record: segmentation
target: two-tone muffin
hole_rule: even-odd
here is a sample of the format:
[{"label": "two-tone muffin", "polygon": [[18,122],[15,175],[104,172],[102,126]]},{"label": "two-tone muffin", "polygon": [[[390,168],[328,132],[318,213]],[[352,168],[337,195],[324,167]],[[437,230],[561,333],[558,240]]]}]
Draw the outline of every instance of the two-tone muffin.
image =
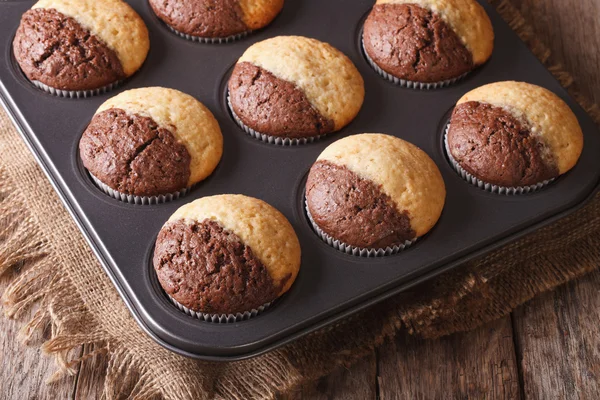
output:
[{"label": "two-tone muffin", "polygon": [[403,86],[421,88],[433,88],[447,85],[455,81],[488,60],[492,53],[494,37],[492,25],[485,11],[476,0],[377,0],[363,26],[363,45],[366,57],[375,70],[386,79]]},{"label": "two-tone muffin", "polygon": [[360,134],[347,137],[333,143],[323,151],[311,168],[307,179],[305,196],[308,214],[315,230],[323,240],[339,250],[356,255],[375,256],[392,254],[401,250],[432,229],[440,217],[445,201],[445,185],[438,168],[428,155],[417,147],[399,138],[382,134]]},{"label": "two-tone muffin", "polygon": [[219,163],[223,149],[223,139],[218,123],[210,111],[202,104],[191,96],[176,90],[158,87],[151,87],[126,91],[110,99],[100,106],[83,134],[79,144],[80,156],[83,164],[99,187],[112,197],[132,203],[141,204],[164,202],[185,194],[190,187],[208,177]]},{"label": "two-tone muffin", "polygon": [[218,43],[226,42],[237,39],[254,30],[260,29],[270,24],[282,9],[285,0],[148,0],[155,14],[174,32],[187,39],[201,42]]},{"label": "two-tone muffin", "polygon": [[148,31],[142,19],[128,4],[120,0],[80,0],[76,1],[62,0],[40,0],[24,14],[13,41],[13,52],[16,60],[27,78],[40,88],[53,94],[68,97],[83,97],[109,90],[121,81],[135,73],[142,66],[149,50],[149,40]]},{"label": "two-tone muffin", "polygon": [[545,88],[522,82],[507,81],[488,84],[465,94],[458,102],[450,120],[446,138],[447,151],[454,168],[468,181],[484,189],[499,193],[516,194],[537,190],[575,166],[583,149],[583,135],[576,116],[565,102]]},{"label": "two-tone muffin", "polygon": [[283,144],[305,143],[323,135],[340,130],[354,119],[361,107],[364,99],[364,85],[362,77],[352,62],[342,53],[330,45],[314,39],[296,36],[279,36],[252,45],[238,61],[228,83],[230,107],[235,118],[240,126],[252,136],[270,143]]},{"label": "two-tone muffin", "polygon": [[301,258],[300,244],[291,224],[279,211],[261,200],[241,195],[219,195],[199,199],[178,209],[163,226],[156,241],[153,262],[158,279],[165,292],[178,307],[190,315],[212,322],[230,322],[249,318],[257,314],[290,289],[299,271]]}]

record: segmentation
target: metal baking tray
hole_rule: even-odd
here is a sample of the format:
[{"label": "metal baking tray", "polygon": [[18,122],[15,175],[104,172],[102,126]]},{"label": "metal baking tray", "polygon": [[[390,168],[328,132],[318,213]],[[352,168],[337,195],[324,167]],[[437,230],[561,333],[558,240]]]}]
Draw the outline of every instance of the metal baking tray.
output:
[{"label": "metal baking tray", "polygon": [[[592,120],[561,87],[487,2],[481,2],[492,20],[496,36],[494,53],[489,62],[460,82],[448,88],[426,91],[401,88],[379,77],[364,60],[359,40],[362,23],[374,0],[287,0],[283,11],[269,27],[237,42],[220,45],[199,44],[175,36],[154,16],[145,0],[129,1],[145,21],[150,31],[151,49],[144,66],[117,91],[86,99],[63,99],[41,92],[25,79],[11,55],[11,44],[21,16],[35,1],[0,1],[0,95],[2,102],[138,323],[160,344],[182,355],[209,360],[234,360],[254,356],[273,349],[485,253],[579,208],[595,193],[600,181],[600,136]],[[163,294],[152,270],[151,259],[156,235],[169,216],[182,205],[200,197],[224,193],[240,193],[263,199],[284,213],[295,228],[302,246],[302,267],[296,283],[272,308],[254,319],[229,325],[198,321],[177,310]],[[379,258],[360,258],[341,253],[321,241],[311,229],[302,207],[305,177],[312,163],[327,145],[349,134],[380,131],[406,139],[426,151],[440,168],[447,187],[446,207],[436,227],[414,246],[394,256]],[[78,159],[78,141],[98,106],[110,97],[126,89],[156,85],[175,88],[195,96],[214,113],[224,134],[224,155],[214,174],[183,198],[166,204],[149,206],[129,205],[108,197],[94,186]],[[546,87],[561,96],[574,110],[584,131],[585,143],[583,154],[575,168],[538,193],[511,197],[488,193],[463,181],[448,163],[442,145],[442,134],[453,105],[466,92],[485,83],[504,80],[522,80]],[[350,57],[365,78],[366,100],[357,118],[348,127],[313,144],[291,147],[270,146],[246,135],[231,118],[225,100],[226,83],[233,65],[249,45],[269,37],[292,34],[313,37],[330,43]]]}]

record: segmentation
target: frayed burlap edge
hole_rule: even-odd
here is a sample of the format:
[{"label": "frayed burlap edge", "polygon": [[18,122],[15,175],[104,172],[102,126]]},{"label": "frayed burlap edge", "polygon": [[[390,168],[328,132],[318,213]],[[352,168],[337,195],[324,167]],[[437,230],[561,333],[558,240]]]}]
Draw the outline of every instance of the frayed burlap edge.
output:
[{"label": "frayed burlap edge", "polygon": [[[93,344],[96,350],[83,358],[104,354],[108,359],[104,392],[105,398],[226,399],[272,398],[276,392],[284,392],[300,384],[327,374],[341,365],[348,366],[369,353],[386,338],[392,337],[401,326],[422,337],[434,337],[471,329],[508,314],[513,308],[534,296],[593,270],[600,259],[600,198],[596,198],[585,208],[573,215],[449,274],[444,275],[420,288],[389,300],[369,310],[299,340],[283,348],[247,361],[215,364],[189,360],[162,349],[144,334],[133,320],[75,226],[4,114],[0,112],[0,150],[4,156],[0,163],[0,274],[14,268],[21,269],[3,295],[6,316],[19,319],[35,303],[39,309],[19,334],[25,342],[33,341],[35,332],[50,327],[51,336],[41,345],[45,352],[55,356],[60,369],[56,376],[75,373],[75,365],[83,359],[70,358],[71,350],[85,344]],[[492,0],[504,18],[596,121],[600,124],[600,111],[575,90],[572,77],[551,61],[550,52],[536,40],[531,29],[509,2]]]}]

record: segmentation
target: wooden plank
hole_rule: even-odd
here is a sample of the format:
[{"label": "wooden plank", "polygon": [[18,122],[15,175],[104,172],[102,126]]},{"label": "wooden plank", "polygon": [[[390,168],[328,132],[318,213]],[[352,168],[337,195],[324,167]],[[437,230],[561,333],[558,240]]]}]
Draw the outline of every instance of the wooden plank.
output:
[{"label": "wooden plank", "polygon": [[534,299],[516,310],[513,317],[518,355],[523,376],[525,399],[600,399],[600,270],[591,275]]},{"label": "wooden plank", "polygon": [[305,385],[299,388],[293,392],[284,396],[280,396],[278,400],[298,400],[302,399],[321,400],[375,400],[377,396],[376,389],[376,372],[377,363],[374,351],[373,354],[352,367],[353,368],[341,368],[332,374],[316,382]]},{"label": "wooden plank", "polygon": [[395,341],[379,348],[379,394],[381,400],[404,399],[447,399],[451,398],[464,399],[468,398],[479,399],[520,399],[519,382],[514,349],[511,320],[507,317],[471,332],[456,334],[437,340],[419,340],[405,333],[399,334]]},{"label": "wooden plank", "polygon": [[[73,395],[76,376],[71,376],[47,386],[46,382],[57,369],[53,358],[42,354],[39,345],[26,346],[17,341],[17,334],[23,323],[0,317],[0,359],[2,367],[0,371],[0,397],[4,400],[42,400],[71,399]],[[3,277],[0,281],[0,293],[2,293],[7,285],[8,277]],[[33,312],[23,318],[26,320],[32,316]],[[75,352],[81,352],[80,348]]]},{"label": "wooden plank", "polygon": [[525,18],[532,26],[542,42],[548,45],[551,49],[555,59],[561,60],[566,70],[572,73],[579,85],[578,86],[582,93],[595,102],[600,104],[600,75],[597,70],[600,63],[600,1],[596,0],[510,0],[519,9]]},{"label": "wooden plank", "polygon": [[103,388],[105,379],[105,373],[108,361],[107,355],[103,354],[95,355],[89,358],[85,358],[85,355],[91,355],[94,351],[94,345],[85,345],[83,349],[84,359],[81,363],[78,378],[76,384],[74,399],[76,400],[99,399],[102,397]]}]

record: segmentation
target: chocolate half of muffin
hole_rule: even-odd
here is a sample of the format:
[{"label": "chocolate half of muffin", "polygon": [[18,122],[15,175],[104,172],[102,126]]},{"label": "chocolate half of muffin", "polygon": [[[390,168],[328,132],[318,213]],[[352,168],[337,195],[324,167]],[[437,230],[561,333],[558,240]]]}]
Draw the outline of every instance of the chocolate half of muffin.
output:
[{"label": "chocolate half of muffin", "polygon": [[153,196],[177,192],[187,187],[190,174],[190,154],[184,145],[176,140],[172,132],[156,123],[152,118],[136,114],[129,114],[122,109],[111,108],[95,115],[81,138],[79,146],[81,160],[86,169],[99,180],[113,189],[121,193],[139,196]]},{"label": "chocolate half of muffin", "polygon": [[472,55],[462,42],[460,38],[444,20],[437,14],[415,4],[387,4],[375,4],[364,24],[363,33],[364,49],[371,60],[384,71],[398,78],[416,82],[433,83],[457,78],[473,69],[474,64]]},{"label": "chocolate half of muffin", "polygon": [[320,160],[313,165],[308,176],[306,187],[306,201],[312,218],[318,227],[328,235],[348,245],[363,248],[377,249],[400,245],[416,237],[415,231],[411,228],[410,217],[406,211],[400,211],[392,199],[382,190],[381,186],[368,179],[362,178],[344,166],[337,165],[328,161]]},{"label": "chocolate half of muffin", "polygon": [[323,116],[309,101],[304,92],[293,83],[280,79],[270,72],[249,62],[240,62],[235,67],[228,84],[230,103],[233,111],[243,124],[262,134],[286,138],[302,138],[313,137],[333,132],[335,128],[334,121]]},{"label": "chocolate half of muffin", "polygon": [[243,20],[243,13],[238,0],[150,0],[150,5],[157,16],[168,25],[177,31],[189,35],[204,38],[224,38],[242,33],[250,30]]},{"label": "chocolate half of muffin", "polygon": [[187,220],[179,219],[167,223],[160,232],[157,238],[153,262],[160,283],[167,295],[189,309],[207,314],[232,314],[249,312],[275,300],[291,278],[291,273],[287,278],[276,284],[263,264],[248,246],[234,233],[225,229],[218,223],[209,219],[191,222]]},{"label": "chocolate half of muffin", "polygon": [[457,106],[453,112],[447,137],[449,151],[457,163],[465,170],[483,182],[506,187],[518,187],[534,185],[559,176],[559,171],[549,149],[539,136],[533,134],[528,123],[517,117],[505,108],[475,101],[468,101]]},{"label": "chocolate half of muffin", "polygon": [[116,82],[126,77],[117,54],[95,35],[80,25],[76,20],[53,9],[39,8],[28,10],[23,16],[13,42],[14,57],[29,80],[38,81],[52,88],[71,91],[98,89]]}]

